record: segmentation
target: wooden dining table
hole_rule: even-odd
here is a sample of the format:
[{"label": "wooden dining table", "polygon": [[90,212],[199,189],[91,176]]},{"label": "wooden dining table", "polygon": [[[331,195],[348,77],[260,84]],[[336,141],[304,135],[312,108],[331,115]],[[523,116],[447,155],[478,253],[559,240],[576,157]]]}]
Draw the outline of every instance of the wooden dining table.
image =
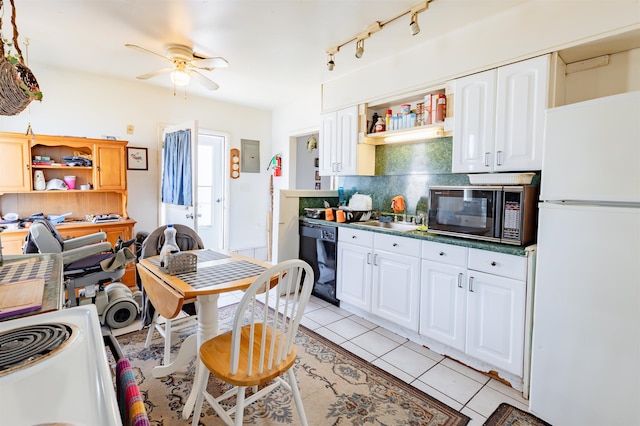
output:
[{"label": "wooden dining table", "polygon": [[199,360],[199,346],[219,333],[218,308],[219,295],[228,292],[247,289],[258,276],[273,264],[219,249],[191,250],[197,257],[197,268],[195,272],[170,275],[160,268],[159,256],[141,259],[137,267],[144,289],[153,305],[160,315],[170,319],[178,316],[184,303],[194,300],[198,301],[198,325],[196,334],[188,336],[183,342],[176,358],[172,363],[155,367],[152,375],[157,378],[165,376],[182,368],[195,357],[198,358],[195,377],[191,392],[185,404],[182,415],[184,419],[188,419],[193,409],[197,395],[194,389],[199,389],[200,382],[204,380],[206,375],[205,368]]}]

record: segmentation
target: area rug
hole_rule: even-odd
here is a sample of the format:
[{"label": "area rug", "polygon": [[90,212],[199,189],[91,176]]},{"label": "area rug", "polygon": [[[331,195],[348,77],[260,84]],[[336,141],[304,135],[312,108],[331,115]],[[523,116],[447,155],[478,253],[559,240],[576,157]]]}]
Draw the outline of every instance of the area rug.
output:
[{"label": "area rug", "polygon": [[[296,339],[297,359],[294,369],[301,393],[309,425],[369,425],[460,426],[468,424],[468,417],[354,355],[310,330],[300,326]],[[147,329],[117,337],[124,355],[129,359],[140,389],[150,421],[152,426],[165,426],[191,424],[181,418],[182,409],[191,389],[195,370],[195,361],[191,362],[186,369],[158,379],[152,378],[152,368],[160,364],[163,354],[163,341],[157,333],[149,348],[143,348]],[[278,389],[265,398],[245,408],[244,424],[272,426],[301,424],[290,393]],[[224,424],[205,401],[199,425],[215,426]],[[234,313],[234,306],[220,309],[220,331],[228,329]],[[220,394],[228,386],[211,375],[207,389],[214,395]],[[195,332],[195,326],[191,329],[186,329],[178,335],[173,351],[174,356],[182,339]]]},{"label": "area rug", "polygon": [[498,408],[494,411],[483,425],[484,426],[551,426],[550,424],[538,418],[531,414],[517,408],[506,403],[501,403]]}]

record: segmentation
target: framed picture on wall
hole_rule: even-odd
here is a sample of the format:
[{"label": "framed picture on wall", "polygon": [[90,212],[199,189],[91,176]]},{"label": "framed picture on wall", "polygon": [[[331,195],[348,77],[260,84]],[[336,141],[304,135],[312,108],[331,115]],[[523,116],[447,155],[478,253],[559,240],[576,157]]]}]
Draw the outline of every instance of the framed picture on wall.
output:
[{"label": "framed picture on wall", "polygon": [[319,176],[319,172],[317,169],[315,172],[315,179],[316,181],[320,181],[321,179],[320,174]]},{"label": "framed picture on wall", "polygon": [[133,147],[127,147],[127,170],[148,170],[148,152],[147,148]]},{"label": "framed picture on wall", "polygon": [[314,163],[315,167],[319,167],[319,158],[315,158]]},{"label": "framed picture on wall", "polygon": [[320,190],[321,188],[321,182],[316,182],[315,184],[315,188],[316,190]]}]

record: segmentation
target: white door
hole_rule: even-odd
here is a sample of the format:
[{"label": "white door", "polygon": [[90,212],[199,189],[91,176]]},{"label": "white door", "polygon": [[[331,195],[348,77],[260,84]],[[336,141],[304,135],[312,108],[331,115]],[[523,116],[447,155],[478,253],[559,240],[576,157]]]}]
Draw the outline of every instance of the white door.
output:
[{"label": "white door", "polygon": [[162,197],[160,198],[161,202],[159,225],[174,224],[180,224],[188,226],[198,232],[197,209],[197,186],[196,157],[198,142],[198,129],[196,120],[189,122],[176,125],[167,126],[162,129],[162,145],[161,168],[161,177],[164,173],[164,142],[167,134],[176,132],[180,130],[190,130],[191,134],[191,151],[192,187],[193,201],[191,205],[185,206],[170,204],[162,202]]},{"label": "white door", "polygon": [[219,134],[211,134],[203,131],[198,135],[197,160],[197,187],[196,198],[197,220],[197,231],[207,248],[225,248],[224,231],[224,208],[226,175],[224,166],[225,162],[226,142],[226,136]]},{"label": "white door", "polygon": [[466,309],[466,300],[467,296],[466,283],[466,269],[446,264],[422,260],[420,299],[420,324],[419,333],[423,335],[461,351],[465,351]]}]

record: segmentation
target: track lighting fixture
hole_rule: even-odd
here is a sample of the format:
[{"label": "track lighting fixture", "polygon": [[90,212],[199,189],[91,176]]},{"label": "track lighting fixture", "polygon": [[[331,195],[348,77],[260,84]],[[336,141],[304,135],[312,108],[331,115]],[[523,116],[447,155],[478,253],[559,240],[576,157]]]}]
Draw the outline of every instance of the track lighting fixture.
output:
[{"label": "track lighting fixture", "polygon": [[327,69],[332,72],[335,66],[334,55],[339,51],[339,47],[336,46],[331,48],[327,50],[328,60],[327,65]]},{"label": "track lighting fixture", "polygon": [[364,52],[364,39],[358,39],[356,43],[356,47],[355,56],[357,58],[361,58]]},{"label": "track lighting fixture", "polygon": [[379,31],[386,25],[406,15],[410,15],[410,30],[412,35],[416,35],[420,32],[420,28],[418,24],[418,14],[428,9],[429,3],[434,0],[425,0],[409,9],[405,10],[398,14],[384,21],[377,21],[369,25],[366,30],[341,43],[334,47],[327,50],[328,57],[327,67],[330,72],[335,68],[334,55],[338,52],[340,48],[354,41],[356,42],[356,49],[355,54],[356,58],[361,58],[364,53],[364,40],[369,37],[374,33]]},{"label": "track lighting fixture", "polygon": [[329,71],[333,71],[334,67],[335,67],[334,56],[332,55],[330,55],[327,63],[327,67]]},{"label": "track lighting fixture", "polygon": [[416,35],[420,32],[420,28],[418,24],[418,16],[417,12],[415,12],[411,15],[410,26],[411,35],[415,36]]}]

